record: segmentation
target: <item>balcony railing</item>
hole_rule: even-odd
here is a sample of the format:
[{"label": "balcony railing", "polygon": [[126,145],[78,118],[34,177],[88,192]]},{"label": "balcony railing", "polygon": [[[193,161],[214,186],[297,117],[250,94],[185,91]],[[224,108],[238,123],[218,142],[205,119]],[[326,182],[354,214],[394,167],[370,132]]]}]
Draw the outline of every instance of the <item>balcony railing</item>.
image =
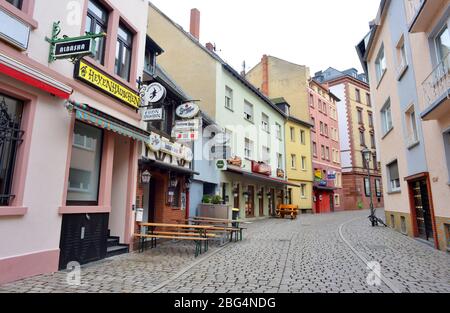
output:
[{"label": "balcony railing", "polygon": [[418,13],[422,7],[426,0],[407,0],[406,11],[407,9],[408,19],[408,24],[411,24]]},{"label": "balcony railing", "polygon": [[423,89],[426,103],[430,105],[436,102],[440,98],[445,95],[448,97],[449,96],[448,92],[450,87],[450,52],[435,68],[432,72],[422,84]]}]

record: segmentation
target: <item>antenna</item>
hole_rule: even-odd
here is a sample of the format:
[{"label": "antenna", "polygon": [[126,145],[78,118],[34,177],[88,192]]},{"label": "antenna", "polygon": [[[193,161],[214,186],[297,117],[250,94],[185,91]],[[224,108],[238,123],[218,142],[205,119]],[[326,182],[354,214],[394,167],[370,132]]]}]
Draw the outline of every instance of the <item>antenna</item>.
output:
[{"label": "antenna", "polygon": [[245,77],[246,75],[246,61],[244,60],[242,64],[242,69],[241,76]]}]

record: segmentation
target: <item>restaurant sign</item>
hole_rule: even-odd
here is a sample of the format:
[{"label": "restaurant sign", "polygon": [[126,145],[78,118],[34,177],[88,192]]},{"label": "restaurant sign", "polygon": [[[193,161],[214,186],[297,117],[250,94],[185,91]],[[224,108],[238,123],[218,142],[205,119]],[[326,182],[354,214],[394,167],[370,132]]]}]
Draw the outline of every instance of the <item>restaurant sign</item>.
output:
[{"label": "restaurant sign", "polygon": [[178,158],[182,159],[184,155],[183,154],[183,150],[181,145],[174,143],[172,143],[163,139],[162,141],[161,150],[163,152]]},{"label": "restaurant sign", "polygon": [[267,164],[262,162],[258,162],[252,161],[252,172],[255,173],[267,176],[271,176],[272,175],[272,171],[271,166]]},{"label": "restaurant sign", "polygon": [[89,64],[85,60],[80,60],[75,68],[75,78],[84,82],[88,84],[110,96],[122,102],[135,109],[139,109],[139,107],[141,100],[139,96],[136,92],[120,83],[114,79],[111,78],[98,69]]},{"label": "restaurant sign", "polygon": [[63,42],[59,42],[55,44],[55,48],[54,55],[55,59],[62,59],[69,58],[75,56],[79,56],[79,57],[87,55],[94,55],[95,44],[93,39],[89,38],[83,38],[81,39],[76,39],[68,41]]},{"label": "restaurant sign", "polygon": [[148,108],[144,110],[142,114],[142,119],[144,122],[159,121],[163,120],[163,109],[161,108]]},{"label": "restaurant sign", "polygon": [[184,119],[191,119],[195,117],[199,114],[200,110],[200,108],[197,104],[193,103],[187,103],[180,105],[176,110],[176,115],[181,118]]}]

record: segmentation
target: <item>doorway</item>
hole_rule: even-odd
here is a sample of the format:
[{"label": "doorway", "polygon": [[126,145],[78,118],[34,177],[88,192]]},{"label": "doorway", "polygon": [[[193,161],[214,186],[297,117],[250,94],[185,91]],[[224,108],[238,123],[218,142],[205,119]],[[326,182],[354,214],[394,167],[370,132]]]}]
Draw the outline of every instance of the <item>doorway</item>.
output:
[{"label": "doorway", "polygon": [[411,207],[415,231],[415,236],[430,242],[434,242],[434,237],[433,220],[431,200],[428,183],[428,179],[419,179],[421,180],[411,181],[409,185],[411,201]]},{"label": "doorway", "polygon": [[249,217],[251,218],[255,216],[255,187],[253,186],[248,186],[248,191],[247,210],[247,217]]},{"label": "doorway", "polygon": [[264,188],[261,188],[260,192],[259,201],[259,216],[262,217],[264,216]]},{"label": "doorway", "polygon": [[335,211],[335,206],[334,193],[331,193],[330,196],[330,211],[333,212]]}]

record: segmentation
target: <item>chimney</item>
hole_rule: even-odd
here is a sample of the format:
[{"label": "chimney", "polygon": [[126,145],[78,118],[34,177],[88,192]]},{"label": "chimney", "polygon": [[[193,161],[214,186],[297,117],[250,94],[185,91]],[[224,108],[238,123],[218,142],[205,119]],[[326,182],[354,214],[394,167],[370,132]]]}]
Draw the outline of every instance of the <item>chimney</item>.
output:
[{"label": "chimney", "polygon": [[190,34],[198,40],[199,40],[200,34],[200,11],[197,9],[195,8],[191,10],[190,25]]},{"label": "chimney", "polygon": [[213,52],[215,51],[215,47],[211,42],[207,42],[209,43],[206,43],[206,47],[209,51]]},{"label": "chimney", "polygon": [[269,96],[269,74],[268,57],[267,55],[263,55],[262,60],[262,68],[263,74],[262,72],[263,77],[262,84],[262,93],[266,95],[267,96]]}]

